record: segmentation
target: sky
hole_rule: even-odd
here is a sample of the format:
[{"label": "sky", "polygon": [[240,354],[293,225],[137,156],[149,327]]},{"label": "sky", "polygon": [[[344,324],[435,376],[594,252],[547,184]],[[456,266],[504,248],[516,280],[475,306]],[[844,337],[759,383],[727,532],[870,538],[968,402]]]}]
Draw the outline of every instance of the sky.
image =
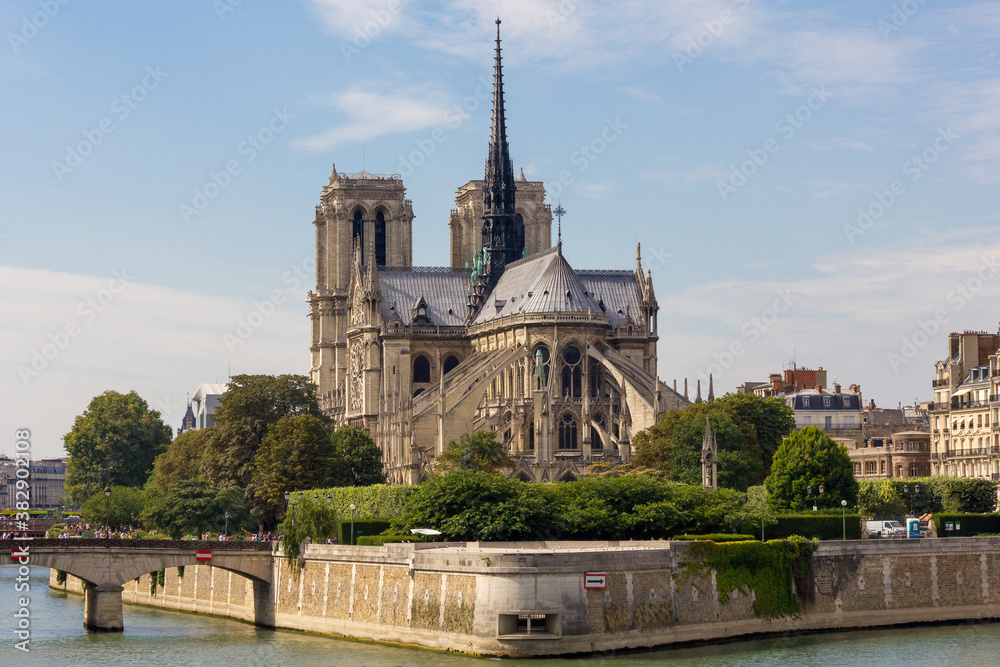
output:
[{"label": "sky", "polygon": [[176,429],[188,396],[202,382],[224,382],[231,373],[308,373],[310,334],[305,295],[314,284],[314,208],[331,171],[401,174],[414,210],[414,265],[448,264],[448,218],[457,187],[483,175],[489,132],[494,20],[501,16],[508,134],[515,169],[546,184],[550,203],[562,203],[564,254],[575,269],[633,268],[637,242],[659,299],[658,373],[665,382],[714,378],[717,396],[795,363],[825,369],[842,385],[860,384],[865,400],[887,408],[930,399],[935,360],[945,357],[948,332],[997,329],[1000,259],[1000,11],[998,3],[867,0],[831,2],[740,0],[292,0],[280,3],[245,0],[114,1],[7,0],[0,8],[0,451],[11,455],[17,429],[31,429],[34,458],[61,455],[62,438],[93,397],[107,390],[136,391]]}]

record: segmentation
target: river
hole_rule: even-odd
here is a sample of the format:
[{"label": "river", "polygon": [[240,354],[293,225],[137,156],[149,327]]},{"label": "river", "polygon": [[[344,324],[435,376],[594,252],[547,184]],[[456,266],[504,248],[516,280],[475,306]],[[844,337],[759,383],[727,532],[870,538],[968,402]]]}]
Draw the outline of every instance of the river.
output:
[{"label": "river", "polygon": [[[83,596],[52,591],[48,586],[48,569],[31,567],[30,586],[31,637],[28,654],[15,648],[17,594],[15,588],[16,567],[0,565],[0,665],[7,667],[18,665],[183,665],[187,667],[207,665],[329,665],[349,667],[484,667],[495,660],[328,638],[292,631],[259,629],[238,621],[129,605],[124,606],[125,633],[90,633],[83,628]],[[882,667],[924,665],[989,666],[1000,664],[1000,624],[974,624],[780,637],[680,649],[601,655],[572,659],[547,659],[545,667],[653,667],[658,665],[704,667],[736,665],[753,667],[803,665],[812,667],[874,665]],[[539,660],[502,660],[505,664],[522,667],[543,665]]]}]

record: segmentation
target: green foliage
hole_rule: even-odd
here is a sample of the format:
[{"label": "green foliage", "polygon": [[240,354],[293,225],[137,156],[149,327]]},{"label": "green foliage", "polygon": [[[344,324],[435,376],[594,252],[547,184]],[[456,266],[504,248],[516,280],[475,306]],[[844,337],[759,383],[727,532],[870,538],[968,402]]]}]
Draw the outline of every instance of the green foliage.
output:
[{"label": "green foliage", "polygon": [[[859,509],[862,514],[873,516],[899,516],[908,513],[911,499],[914,514],[918,516],[927,513],[992,513],[996,508],[997,483],[991,480],[983,479],[941,477],[913,478],[874,480],[859,481]],[[918,486],[921,492],[916,492]]]},{"label": "green foliage", "polygon": [[185,566],[181,565],[182,566],[177,566],[177,573],[179,578],[183,578],[185,573]]},{"label": "green foliage", "polygon": [[757,539],[753,535],[737,534],[724,534],[714,533],[716,534],[692,535],[679,535],[669,538],[675,541],[694,541],[698,540],[705,541],[710,541],[718,543],[745,541],[754,541]]},{"label": "green foliage", "polygon": [[64,524],[57,524],[52,525],[47,532],[47,536],[50,538],[57,538],[61,533],[65,531],[66,527]]},{"label": "green foliage", "polygon": [[[766,536],[768,540],[775,539],[786,539],[794,535],[798,535],[825,540],[842,540],[846,527],[846,538],[850,540],[855,539],[861,539],[861,516],[853,513],[811,513],[804,514],[777,515],[773,526],[766,529]],[[759,525],[754,533],[759,537]]]},{"label": "green foliage", "polygon": [[388,543],[408,543],[421,542],[421,538],[411,535],[365,535],[358,537],[357,544],[361,546],[382,546]]},{"label": "green foliage", "polygon": [[142,486],[146,482],[155,458],[165,450],[171,439],[171,429],[162,422],[159,411],[150,410],[146,402],[134,391],[124,394],[114,391],[107,391],[92,400],[83,414],[76,417],[72,429],[63,437],[67,458],[66,494],[74,504],[79,504],[107,485],[133,487]]},{"label": "green foliage", "polygon": [[[973,536],[987,534],[1000,534],[1000,514],[943,513],[933,515],[938,538]],[[946,530],[946,523],[953,523],[953,530]],[[959,524],[958,530],[954,529],[955,524]]]},{"label": "green foliage", "polygon": [[133,517],[138,521],[147,505],[147,494],[140,488],[136,488],[120,486],[112,486],[110,498],[106,496],[103,490],[96,492],[85,501],[81,508],[81,520],[86,523],[104,525],[108,517],[112,528],[119,528],[133,524]]},{"label": "green foliage", "polygon": [[169,493],[147,512],[149,522],[155,527],[165,532],[175,539],[186,533],[201,534],[207,531],[222,531],[226,522],[225,513],[229,513],[229,527],[231,532],[237,531],[240,527],[249,528],[253,526],[242,492],[237,489],[216,489],[203,480],[196,479],[175,483],[170,489]]},{"label": "green foliage", "polygon": [[62,585],[66,583],[67,575],[66,571],[58,570],[56,572],[56,584]]},{"label": "green foliage", "polygon": [[727,604],[735,590],[749,596],[752,590],[754,597],[752,611],[756,617],[767,621],[783,618],[800,618],[802,609],[796,590],[803,591],[811,573],[812,543],[802,538],[792,538],[787,540],[773,540],[766,543],[745,541],[720,544],[708,541],[699,541],[692,544],[691,554],[697,561],[682,564],[688,575],[707,577],[711,569],[715,571],[719,603]]},{"label": "green foliage", "polygon": [[351,529],[349,510],[346,515],[341,515],[341,521],[339,527],[339,542],[348,544],[352,543],[356,544],[360,544],[361,537],[379,535],[391,529],[391,521],[355,521],[353,525],[354,535],[354,539],[351,543],[350,533]]},{"label": "green foliage", "polygon": [[656,425],[636,435],[633,442],[636,452],[634,460],[637,465],[663,470],[671,480],[690,484],[701,483],[701,452],[707,415],[710,420],[718,447],[719,486],[741,490],[762,481],[770,467],[772,457],[782,438],[794,429],[793,411],[779,399],[766,399],[746,394],[731,394],[710,403],[699,403],[665,414]]},{"label": "green foliage", "polygon": [[344,487],[320,489],[302,492],[302,496],[314,498],[318,501],[326,502],[326,497],[330,496],[333,507],[338,513],[342,520],[349,520],[351,516],[349,505],[355,504],[354,518],[356,522],[371,521],[389,521],[402,515],[408,499],[420,487],[410,486],[377,484],[363,487]]},{"label": "green foliage", "polygon": [[449,539],[503,541],[525,539],[535,535],[551,524],[552,514],[537,486],[514,479],[482,472],[457,470],[422,483],[409,499],[402,516],[394,522],[393,529],[400,533],[408,532],[410,528],[431,528],[439,530]]},{"label": "green foliage", "polygon": [[386,479],[383,468],[381,449],[365,431],[349,426],[342,426],[333,433],[332,442],[339,460],[340,472],[337,485],[361,487],[385,483]]},{"label": "green foliage", "polygon": [[[775,511],[803,510],[811,507],[814,501],[819,508],[839,507],[841,500],[847,500],[849,505],[855,505],[858,494],[858,484],[853,475],[853,467],[846,449],[829,438],[822,430],[815,427],[807,427],[785,438],[775,454],[770,474],[765,482],[771,506]],[[813,494],[818,494],[818,489],[821,484],[825,486],[825,492],[817,498],[809,499],[806,488],[811,485]]]},{"label": "green foliage", "polygon": [[157,578],[157,582],[160,587],[164,587],[165,583],[165,569],[161,569],[156,572]]},{"label": "green foliage", "polygon": [[153,466],[153,472],[147,486],[148,490],[159,495],[166,495],[173,484],[199,476],[202,457],[209,446],[215,428],[206,428],[188,431],[179,435],[171,442],[163,453],[156,457]]},{"label": "green foliage", "polygon": [[338,517],[336,508],[311,496],[291,499],[284,520],[279,528],[282,538],[283,553],[293,574],[297,574],[297,562],[302,542],[307,538],[315,542],[323,542],[334,537],[337,529]]},{"label": "green foliage", "polygon": [[862,514],[870,516],[898,516],[904,514],[907,506],[899,490],[891,480],[865,480],[859,483],[858,500],[858,508]]},{"label": "green foliage", "polygon": [[318,404],[315,386],[303,375],[237,375],[230,379],[226,393],[221,397],[219,406],[214,414],[215,431],[202,463],[202,470],[216,486],[245,488],[251,483],[257,451],[271,428],[286,416],[311,415],[325,421]]},{"label": "green foliage", "polygon": [[439,468],[444,471],[456,470],[477,471],[489,473],[497,473],[504,469],[513,467],[515,463],[504,444],[496,440],[496,432],[490,430],[483,430],[470,434],[466,433],[461,435],[458,441],[452,440],[442,455],[438,459]]},{"label": "green foliage", "polygon": [[254,514],[264,523],[270,525],[285,506],[284,494],[289,491],[316,489],[339,484],[341,475],[341,463],[325,421],[312,415],[283,416],[269,431],[256,454],[252,492],[254,499]]}]

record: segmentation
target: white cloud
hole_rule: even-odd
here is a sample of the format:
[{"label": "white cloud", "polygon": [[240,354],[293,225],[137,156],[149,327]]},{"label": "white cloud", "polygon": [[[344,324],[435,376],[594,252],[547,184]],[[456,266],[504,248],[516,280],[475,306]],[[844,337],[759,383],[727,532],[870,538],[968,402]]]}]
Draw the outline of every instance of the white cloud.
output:
[{"label": "white cloud", "polygon": [[353,89],[330,96],[328,103],[344,120],[324,132],[298,140],[293,144],[298,148],[311,151],[323,151],[335,148],[346,143],[368,141],[382,135],[420,130],[444,125],[448,106],[440,94],[423,90],[406,89],[385,93],[359,89]]},{"label": "white cloud", "polygon": [[[0,420],[0,431],[8,433],[19,427],[32,429],[35,457],[59,455],[62,445],[61,437],[71,428],[74,416],[81,414],[93,397],[109,389],[125,392],[135,389],[154,409],[160,409],[167,424],[176,429],[184,412],[184,396],[203,382],[225,382],[230,362],[234,373],[308,373],[308,335],[304,284],[275,284],[284,296],[276,306],[270,292],[254,295],[244,301],[223,299],[133,282],[124,285],[111,276],[97,277],[0,266],[0,306],[4,344],[0,349],[0,362],[6,378],[0,385],[0,401],[4,406]],[[271,310],[268,317],[251,313]],[[238,330],[241,318],[248,326]],[[225,334],[233,337],[227,347]]]}]

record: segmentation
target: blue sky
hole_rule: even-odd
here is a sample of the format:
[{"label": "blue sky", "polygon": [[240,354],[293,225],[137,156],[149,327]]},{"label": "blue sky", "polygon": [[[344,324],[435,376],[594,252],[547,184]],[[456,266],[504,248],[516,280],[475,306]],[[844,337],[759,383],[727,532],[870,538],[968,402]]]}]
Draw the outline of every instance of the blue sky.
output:
[{"label": "blue sky", "polygon": [[929,398],[934,361],[944,356],[950,330],[997,330],[1000,151],[1000,5],[970,3],[872,0],[834,3],[739,0],[543,0],[410,2],[382,0],[107,2],[16,0],[0,5],[0,285],[2,360],[0,452],[11,453],[15,428],[34,429],[36,457],[60,453],[62,437],[93,396],[107,389],[136,390],[176,428],[187,392],[235,372],[308,372],[309,333],[304,296],[313,282],[313,210],[330,170],[402,173],[414,210],[414,262],[425,266],[447,263],[448,219],[456,188],[483,173],[488,138],[493,19],[502,15],[508,131],[515,168],[540,181],[565,208],[564,253],[576,268],[632,268],[639,241],[660,302],[659,374],[666,382],[715,374],[718,394],[778,371],[791,360],[823,368],[885,407]]}]

